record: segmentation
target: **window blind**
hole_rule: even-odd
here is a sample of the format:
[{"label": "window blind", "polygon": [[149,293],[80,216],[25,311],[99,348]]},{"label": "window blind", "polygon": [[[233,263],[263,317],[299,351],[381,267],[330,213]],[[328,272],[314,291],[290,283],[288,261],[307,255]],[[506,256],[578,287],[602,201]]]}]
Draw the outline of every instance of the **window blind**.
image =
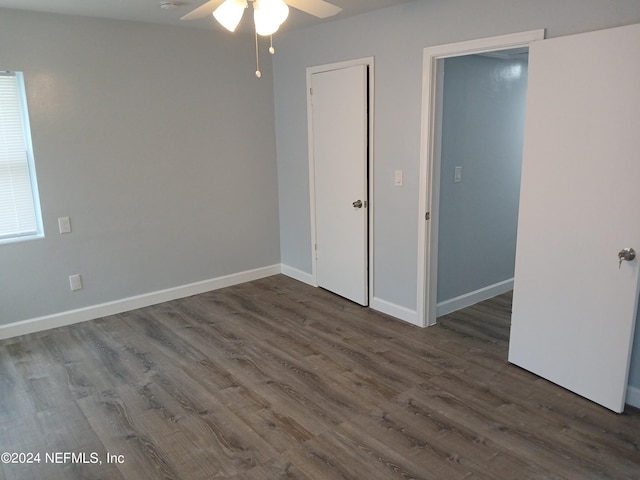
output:
[{"label": "window blind", "polygon": [[26,103],[22,97],[22,77],[14,72],[1,72],[0,77],[0,240],[39,234],[39,223],[34,196],[34,181],[30,156],[30,142],[28,142],[26,116]]}]

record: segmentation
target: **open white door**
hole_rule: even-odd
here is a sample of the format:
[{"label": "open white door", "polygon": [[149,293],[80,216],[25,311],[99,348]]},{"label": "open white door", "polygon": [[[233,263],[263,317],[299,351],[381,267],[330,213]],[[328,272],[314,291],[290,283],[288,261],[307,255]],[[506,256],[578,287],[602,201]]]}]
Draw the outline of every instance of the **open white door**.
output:
[{"label": "open white door", "polygon": [[362,305],[368,305],[368,222],[367,171],[368,119],[367,65],[356,65],[350,67],[316,73],[311,76],[312,100],[312,124],[313,160],[315,184],[316,276],[318,285]]},{"label": "open white door", "polygon": [[617,412],[623,411],[639,288],[639,259],[619,261],[618,252],[628,247],[640,250],[640,26],[630,26],[536,42],[530,46],[528,96],[509,361]]}]

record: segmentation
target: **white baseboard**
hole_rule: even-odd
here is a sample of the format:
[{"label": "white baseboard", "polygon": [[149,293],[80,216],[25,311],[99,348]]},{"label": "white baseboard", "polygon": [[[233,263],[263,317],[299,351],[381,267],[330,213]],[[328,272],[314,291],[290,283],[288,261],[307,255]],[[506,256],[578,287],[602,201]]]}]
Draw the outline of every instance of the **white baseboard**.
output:
[{"label": "white baseboard", "polygon": [[640,408],[640,388],[638,387],[628,386],[627,390],[626,399],[626,404],[636,408]]},{"label": "white baseboard", "polygon": [[424,326],[422,322],[418,318],[416,310],[412,310],[408,308],[374,297],[371,302],[370,307],[375,310],[384,313],[417,326]]},{"label": "white baseboard", "polygon": [[473,305],[482,301],[487,300],[496,296],[507,292],[513,289],[514,279],[513,278],[482,288],[442,302],[438,303],[436,307],[436,316],[439,317]]},{"label": "white baseboard", "polygon": [[[418,322],[416,311],[392,303],[375,297],[371,301],[370,308],[415,325],[422,326],[422,324]],[[281,273],[294,279],[315,287],[318,286],[314,279],[313,275],[290,266],[283,264],[281,266]]]},{"label": "white baseboard", "polygon": [[281,272],[281,265],[277,264],[207,280],[140,295],[105,303],[18,322],[0,326],[0,339],[4,339],[82,322],[120,313],[127,311],[198,294],[274,275]]},{"label": "white baseboard", "polygon": [[[202,281],[83,308],[22,321],[0,326],[0,339],[6,339],[95,319],[153,305],[263,278],[281,273],[302,282],[315,286],[312,275],[283,264],[278,264]],[[456,306],[449,313],[508,291],[513,288],[513,279],[443,302],[437,306],[439,312],[441,307]],[[417,311],[374,297],[371,303],[371,308],[417,326],[424,326],[417,316]],[[640,409],[640,387],[627,386],[626,404]],[[437,313],[439,316],[447,313]]]},{"label": "white baseboard", "polygon": [[[422,326],[422,324],[418,322],[416,311],[392,303],[375,297],[371,301],[370,308],[415,325]],[[283,264],[281,266],[281,273],[294,279],[315,287],[318,286],[314,279],[313,275],[290,266]]]},{"label": "white baseboard", "polygon": [[312,286],[318,286],[314,280],[313,275],[290,266],[283,264],[281,266],[281,273],[294,279],[302,282]]}]

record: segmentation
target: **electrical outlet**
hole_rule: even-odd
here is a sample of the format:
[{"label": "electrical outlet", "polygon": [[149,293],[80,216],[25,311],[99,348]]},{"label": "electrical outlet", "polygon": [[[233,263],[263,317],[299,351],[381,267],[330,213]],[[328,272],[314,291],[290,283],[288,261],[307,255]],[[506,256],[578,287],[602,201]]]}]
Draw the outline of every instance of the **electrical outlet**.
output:
[{"label": "electrical outlet", "polygon": [[81,276],[78,274],[74,274],[69,277],[69,279],[71,291],[76,291],[82,289],[83,287]]},{"label": "electrical outlet", "polygon": [[60,234],[70,233],[71,231],[71,227],[70,218],[68,217],[60,217],[59,219],[58,217],[59,230]]}]

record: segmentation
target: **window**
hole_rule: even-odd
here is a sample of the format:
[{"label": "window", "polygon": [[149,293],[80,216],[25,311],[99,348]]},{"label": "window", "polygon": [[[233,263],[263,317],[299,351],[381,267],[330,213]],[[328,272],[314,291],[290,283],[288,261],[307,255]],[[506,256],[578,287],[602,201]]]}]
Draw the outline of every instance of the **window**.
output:
[{"label": "window", "polygon": [[20,240],[43,236],[42,225],[32,151],[23,76],[20,72],[0,72],[0,243]]}]

